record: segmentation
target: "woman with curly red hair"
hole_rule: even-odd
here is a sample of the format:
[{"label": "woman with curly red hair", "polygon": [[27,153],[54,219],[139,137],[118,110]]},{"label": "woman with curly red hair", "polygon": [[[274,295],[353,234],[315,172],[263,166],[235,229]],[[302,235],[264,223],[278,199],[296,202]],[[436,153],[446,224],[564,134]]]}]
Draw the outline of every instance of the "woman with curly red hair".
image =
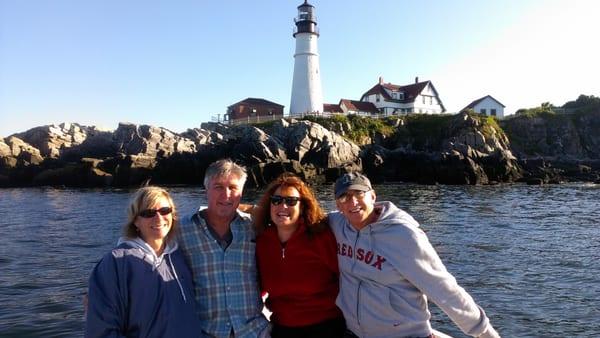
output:
[{"label": "woman with curly red hair", "polygon": [[273,181],[267,188],[254,212],[254,220],[258,233],[256,253],[262,291],[268,294],[265,304],[272,313],[271,319],[273,326],[271,334],[272,338],[284,337],[289,338],[319,337],[328,338],[342,337],[345,330],[345,323],[341,312],[334,303],[339,290],[339,276],[336,241],[327,223],[327,218],[310,188],[297,176],[285,173]]}]

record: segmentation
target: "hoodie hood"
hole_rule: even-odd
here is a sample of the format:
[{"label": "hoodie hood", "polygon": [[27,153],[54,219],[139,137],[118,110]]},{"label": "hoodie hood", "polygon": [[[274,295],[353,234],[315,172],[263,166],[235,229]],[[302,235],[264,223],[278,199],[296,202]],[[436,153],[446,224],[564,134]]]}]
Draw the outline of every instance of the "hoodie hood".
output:
[{"label": "hoodie hood", "polygon": [[138,237],[132,239],[130,238],[121,237],[118,241],[117,246],[124,244],[129,246],[133,249],[139,249],[141,252],[141,258],[146,262],[152,265],[154,271],[166,260],[168,260],[173,276],[179,285],[180,291],[184,301],[187,301],[186,296],[172,261],[171,254],[177,250],[178,246],[177,242],[166,242],[165,248],[160,256],[157,256],[155,251],[142,239]]},{"label": "hoodie hood", "polygon": [[154,266],[158,266],[166,256],[178,249],[178,246],[176,242],[166,242],[165,248],[160,256],[157,256],[156,252],[151,248],[149,244],[139,237],[134,238],[130,238],[120,237],[116,245],[126,244],[134,248],[140,249],[144,254],[144,260],[153,265]]},{"label": "hoodie hood", "polygon": [[[388,201],[383,201],[375,203],[375,209],[379,214],[379,219],[372,224],[377,224],[377,227],[388,227],[392,225],[402,224],[414,228],[419,228],[419,224],[414,218],[404,211],[395,206],[394,204]],[[376,230],[377,228],[373,229]]]}]

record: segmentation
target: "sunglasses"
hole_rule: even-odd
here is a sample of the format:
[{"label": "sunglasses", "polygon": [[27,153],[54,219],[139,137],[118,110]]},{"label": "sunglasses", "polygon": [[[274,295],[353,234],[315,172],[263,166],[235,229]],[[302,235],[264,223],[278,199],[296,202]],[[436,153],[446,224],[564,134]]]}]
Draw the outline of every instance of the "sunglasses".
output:
[{"label": "sunglasses", "polygon": [[286,197],[278,195],[273,195],[270,197],[270,201],[272,205],[279,205],[283,202],[286,206],[292,207],[296,205],[299,201],[300,199],[299,197],[291,196],[286,196]]},{"label": "sunglasses", "polygon": [[155,209],[146,209],[139,212],[139,216],[145,218],[153,218],[158,213],[164,216],[169,214],[173,211],[171,207],[161,207],[163,208]]},{"label": "sunglasses", "polygon": [[351,193],[345,193],[338,197],[337,200],[342,203],[345,203],[349,201],[353,198],[355,198],[360,201],[364,199],[366,194],[366,191],[358,191],[358,190]]}]

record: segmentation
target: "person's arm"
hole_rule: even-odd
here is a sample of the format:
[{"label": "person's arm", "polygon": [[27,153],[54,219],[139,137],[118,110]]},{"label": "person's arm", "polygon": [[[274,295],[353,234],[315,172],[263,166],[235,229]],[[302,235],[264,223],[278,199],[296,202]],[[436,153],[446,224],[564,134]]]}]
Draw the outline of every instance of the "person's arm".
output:
[{"label": "person's arm", "polygon": [[126,300],[124,299],[125,295],[120,292],[118,270],[115,260],[112,256],[105,256],[94,269],[89,280],[88,303],[85,328],[85,337],[125,337],[125,319],[127,314],[125,308]]},{"label": "person's arm", "polygon": [[419,229],[403,228],[404,232],[400,237],[397,246],[403,248],[404,254],[400,257],[396,255],[394,263],[405,278],[424,293],[427,297],[444,311],[464,333],[474,337],[495,338],[500,337],[489,321],[483,309],[477,305],[473,299],[462,287],[458,285],[455,278],[449,273],[424,233]]},{"label": "person's arm", "polygon": [[339,269],[337,253],[337,243],[335,237],[333,233],[327,224],[327,228],[324,231],[324,253],[323,258],[328,266],[335,275],[339,278]]},{"label": "person's arm", "polygon": [[240,203],[238,207],[238,211],[239,210],[246,213],[252,213],[257,206],[253,204],[250,204]]}]

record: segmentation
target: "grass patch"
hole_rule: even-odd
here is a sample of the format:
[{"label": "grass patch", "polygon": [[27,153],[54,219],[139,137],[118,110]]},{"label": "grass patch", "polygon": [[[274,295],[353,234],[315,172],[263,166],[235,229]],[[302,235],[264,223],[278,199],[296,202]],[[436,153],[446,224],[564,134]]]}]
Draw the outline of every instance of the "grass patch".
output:
[{"label": "grass patch", "polygon": [[339,130],[341,125],[344,130],[346,138],[358,144],[363,144],[366,139],[370,139],[377,134],[381,134],[385,137],[389,137],[395,133],[396,129],[393,125],[393,120],[387,119],[373,118],[354,115],[337,115],[330,117],[308,116],[301,119],[317,123],[330,130]]}]

